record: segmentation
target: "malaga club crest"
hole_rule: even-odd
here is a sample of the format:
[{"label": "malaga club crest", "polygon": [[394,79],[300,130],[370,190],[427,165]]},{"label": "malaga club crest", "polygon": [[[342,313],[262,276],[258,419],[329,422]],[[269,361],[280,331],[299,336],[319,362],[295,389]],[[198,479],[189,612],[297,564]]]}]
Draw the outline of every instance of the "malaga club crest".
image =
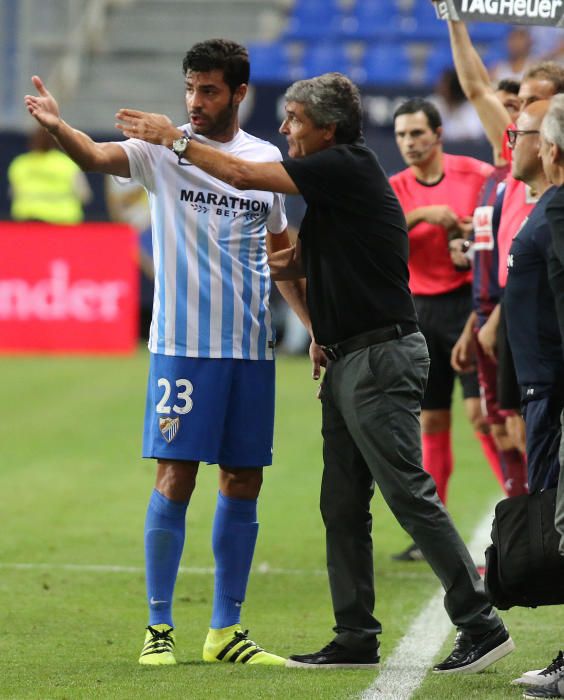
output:
[{"label": "malaga club crest", "polygon": [[173,440],[178,432],[180,418],[178,417],[173,418],[167,417],[163,418],[159,418],[159,428],[162,435],[168,444]]}]

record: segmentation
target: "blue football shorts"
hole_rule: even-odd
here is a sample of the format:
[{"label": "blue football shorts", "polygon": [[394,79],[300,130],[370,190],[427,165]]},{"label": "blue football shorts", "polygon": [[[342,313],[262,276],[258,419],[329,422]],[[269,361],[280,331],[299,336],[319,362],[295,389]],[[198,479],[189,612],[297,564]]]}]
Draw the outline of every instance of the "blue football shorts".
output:
[{"label": "blue football shorts", "polygon": [[143,438],[143,457],[191,461],[199,461],[233,467],[261,467],[272,464],[275,364],[272,360],[216,359],[165,356],[151,353]]}]

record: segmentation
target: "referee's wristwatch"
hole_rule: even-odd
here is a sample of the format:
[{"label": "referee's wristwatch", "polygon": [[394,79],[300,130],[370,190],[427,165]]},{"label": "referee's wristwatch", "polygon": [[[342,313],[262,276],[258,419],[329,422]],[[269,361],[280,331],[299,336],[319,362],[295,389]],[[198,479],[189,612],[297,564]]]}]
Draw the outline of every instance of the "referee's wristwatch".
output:
[{"label": "referee's wristwatch", "polygon": [[188,135],[188,133],[184,132],[184,135],[174,140],[171,147],[173,152],[177,155],[179,162],[183,156],[190,141],[191,141],[192,137]]}]

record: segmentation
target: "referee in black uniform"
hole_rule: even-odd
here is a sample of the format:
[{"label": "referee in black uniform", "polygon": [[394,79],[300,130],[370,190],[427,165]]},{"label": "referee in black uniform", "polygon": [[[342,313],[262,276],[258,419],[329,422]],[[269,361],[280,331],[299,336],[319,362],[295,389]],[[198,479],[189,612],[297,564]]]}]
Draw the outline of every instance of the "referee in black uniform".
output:
[{"label": "referee in black uniform", "polygon": [[[373,667],[379,662],[378,637],[382,627],[374,615],[374,591],[370,504],[375,482],[397,519],[415,541],[445,588],[445,607],[458,632],[453,652],[433,669],[437,672],[479,672],[515,648],[505,627],[485,597],[483,584],[468,552],[437,495],[433,481],[421,466],[420,407],[429,368],[427,347],[418,327],[408,284],[408,238],[403,212],[375,155],[362,141],[360,93],[351,81],[341,74],[332,73],[293,84],[286,93],[286,116],[280,130],[288,138],[289,158],[281,163],[250,163],[190,139],[183,155],[190,163],[242,190],[263,190],[303,195],[307,205],[297,246],[272,257],[271,271],[278,280],[305,275],[311,324],[314,377],[319,375],[319,364],[329,359],[321,393],[323,409],[324,467],[320,506],[327,533],[327,564],[336,623],[334,640],[318,652],[291,657],[287,665],[301,667]],[[137,136],[169,147],[179,134],[165,116],[137,112],[129,121]]]}]

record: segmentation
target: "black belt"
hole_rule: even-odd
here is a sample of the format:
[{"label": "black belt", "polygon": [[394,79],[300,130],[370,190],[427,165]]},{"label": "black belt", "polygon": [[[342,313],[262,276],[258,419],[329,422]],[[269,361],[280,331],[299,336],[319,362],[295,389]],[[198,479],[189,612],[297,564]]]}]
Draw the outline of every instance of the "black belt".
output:
[{"label": "black belt", "polygon": [[336,360],[349,353],[377,344],[402,337],[416,332],[419,330],[416,323],[408,322],[380,328],[361,334],[357,335],[338,343],[322,346],[325,355],[331,360]]}]

